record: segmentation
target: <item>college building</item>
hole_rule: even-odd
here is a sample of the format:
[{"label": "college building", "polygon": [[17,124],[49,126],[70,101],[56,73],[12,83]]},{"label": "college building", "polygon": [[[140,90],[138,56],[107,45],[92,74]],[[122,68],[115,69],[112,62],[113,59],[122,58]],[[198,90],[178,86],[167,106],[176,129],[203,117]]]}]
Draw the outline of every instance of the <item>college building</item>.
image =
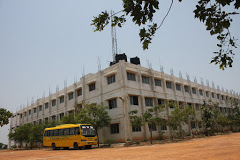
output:
[{"label": "college building", "polygon": [[[129,112],[133,110],[138,110],[138,114],[142,114],[147,109],[157,105],[164,104],[165,100],[170,100],[181,106],[187,106],[192,108],[195,112],[199,128],[202,128],[201,113],[201,105],[211,99],[212,103],[219,103],[219,111],[226,115],[230,112],[234,112],[234,109],[227,100],[234,98],[238,100],[238,104],[240,104],[240,97],[239,95],[224,91],[213,87],[188,80],[171,75],[148,68],[142,67],[138,58],[132,58],[130,64],[126,58],[118,57],[113,63],[112,61],[109,67],[94,74],[88,74],[84,76],[77,82],[55,93],[43,98],[40,98],[30,105],[20,110],[11,117],[10,124],[10,133],[15,128],[27,123],[40,124],[46,121],[60,121],[65,115],[74,112],[76,104],[77,105],[81,106],[82,102],[100,104],[104,106],[109,106],[108,112],[112,120],[110,126],[100,130],[99,134],[100,142],[103,142],[106,138],[111,139],[116,142],[137,141],[146,140],[150,139],[148,124],[140,127],[132,127],[129,118]],[[164,125],[162,126],[153,126],[153,138],[157,138],[159,135],[158,131],[163,131],[165,136],[169,136],[169,130],[168,126]],[[170,114],[174,107],[166,106],[165,112],[161,113],[163,118]],[[192,121],[192,125],[193,129],[196,128],[196,121]],[[15,142],[9,140],[9,147],[15,144]],[[187,126],[183,126],[183,129],[188,132]]]}]

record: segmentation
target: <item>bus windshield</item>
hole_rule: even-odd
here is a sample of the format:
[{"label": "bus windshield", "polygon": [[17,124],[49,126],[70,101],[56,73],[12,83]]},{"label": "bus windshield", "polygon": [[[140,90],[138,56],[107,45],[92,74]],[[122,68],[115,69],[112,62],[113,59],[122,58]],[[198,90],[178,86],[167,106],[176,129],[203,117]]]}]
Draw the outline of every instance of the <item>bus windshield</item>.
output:
[{"label": "bus windshield", "polygon": [[81,135],[87,137],[95,137],[96,136],[96,132],[94,128],[92,127],[94,126],[86,125],[81,125]]}]

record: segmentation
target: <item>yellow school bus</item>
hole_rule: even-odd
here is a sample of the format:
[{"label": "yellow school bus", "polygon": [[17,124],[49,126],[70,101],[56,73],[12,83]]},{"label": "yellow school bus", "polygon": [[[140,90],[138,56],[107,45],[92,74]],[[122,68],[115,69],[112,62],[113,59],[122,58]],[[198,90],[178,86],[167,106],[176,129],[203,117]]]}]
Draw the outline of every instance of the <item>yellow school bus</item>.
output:
[{"label": "yellow school bus", "polygon": [[97,138],[95,130],[92,125],[88,124],[64,124],[66,125],[61,125],[54,127],[50,128],[46,128],[44,131],[43,140],[43,146],[46,147],[52,147],[53,150],[58,149],[62,147],[66,149],[70,147],[74,147],[72,148],[77,149],[80,147],[84,147],[88,149],[90,149],[92,146],[97,144]]}]

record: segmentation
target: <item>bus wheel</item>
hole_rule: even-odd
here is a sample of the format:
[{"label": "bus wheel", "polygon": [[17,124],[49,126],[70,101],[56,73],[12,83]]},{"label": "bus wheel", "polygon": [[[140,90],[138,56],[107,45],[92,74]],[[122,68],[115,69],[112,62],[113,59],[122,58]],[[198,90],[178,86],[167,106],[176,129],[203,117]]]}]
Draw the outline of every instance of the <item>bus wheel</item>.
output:
[{"label": "bus wheel", "polygon": [[78,148],[78,143],[75,142],[74,145],[74,149],[77,150],[78,150],[79,146]]},{"label": "bus wheel", "polygon": [[85,149],[91,149],[92,145],[87,145],[86,144]]},{"label": "bus wheel", "polygon": [[56,148],[55,143],[52,143],[52,149],[55,150]]}]

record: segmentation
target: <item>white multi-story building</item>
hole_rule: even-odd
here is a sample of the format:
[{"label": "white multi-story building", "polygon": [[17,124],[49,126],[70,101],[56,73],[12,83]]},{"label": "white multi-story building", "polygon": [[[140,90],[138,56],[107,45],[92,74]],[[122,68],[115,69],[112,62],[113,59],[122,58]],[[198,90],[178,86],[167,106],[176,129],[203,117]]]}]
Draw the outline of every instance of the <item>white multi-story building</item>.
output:
[{"label": "white multi-story building", "polygon": [[[231,106],[226,103],[226,99],[235,98],[240,102],[240,97],[237,95],[187,80],[170,75],[121,60],[117,63],[113,64],[109,67],[94,74],[88,74],[82,77],[79,82],[74,83],[74,84],[44,98],[39,99],[34,103],[24,108],[13,115],[10,124],[10,132],[15,128],[23,124],[30,123],[39,124],[46,120],[50,121],[54,120],[59,121],[64,116],[74,111],[74,106],[79,105],[83,102],[93,103],[97,103],[105,106],[109,106],[108,112],[112,120],[110,126],[100,130],[100,142],[107,138],[112,139],[118,142],[145,140],[149,139],[150,136],[147,125],[137,128],[132,128],[129,118],[129,111],[138,110],[139,115],[145,111],[145,110],[156,105],[163,104],[165,100],[172,100],[178,104],[191,105],[197,116],[200,121],[199,125],[201,126],[201,110],[199,109],[202,104],[210,99],[213,103],[218,103],[221,112],[231,112]],[[161,127],[156,127],[155,131],[153,131],[153,137],[158,137],[158,131],[163,130],[167,136],[169,132],[168,127],[163,126]],[[171,114],[172,107],[166,107],[166,111],[163,116],[167,117],[167,114]],[[13,145],[13,142],[9,141],[9,146]]]}]

